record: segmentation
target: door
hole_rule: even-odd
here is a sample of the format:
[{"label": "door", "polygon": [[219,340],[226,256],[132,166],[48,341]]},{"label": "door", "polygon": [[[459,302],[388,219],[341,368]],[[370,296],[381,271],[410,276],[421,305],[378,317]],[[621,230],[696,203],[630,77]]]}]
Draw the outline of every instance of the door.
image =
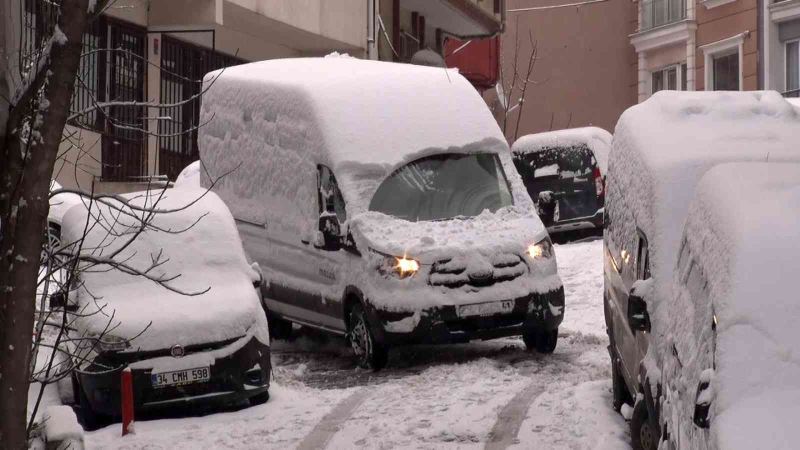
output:
[{"label": "door", "polygon": [[[271,278],[268,295],[265,301],[269,309],[293,321],[342,334],[345,330],[342,302],[344,288],[343,274],[352,256],[347,251],[322,245],[324,241],[321,230],[312,239],[302,239],[297,233],[269,227],[266,232],[269,250],[265,259],[271,262],[269,269],[275,273]],[[339,224],[344,224],[347,218],[345,202],[332,171],[325,166],[319,165],[317,172],[317,204],[319,215],[335,215]]]}]

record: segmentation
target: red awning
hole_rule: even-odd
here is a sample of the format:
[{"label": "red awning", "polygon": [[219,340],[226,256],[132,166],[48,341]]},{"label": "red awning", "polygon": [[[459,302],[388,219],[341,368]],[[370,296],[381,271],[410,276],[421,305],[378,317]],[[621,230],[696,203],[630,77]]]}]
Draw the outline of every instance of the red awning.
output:
[{"label": "red awning", "polygon": [[499,58],[500,46],[499,37],[491,38],[467,41],[462,41],[452,38],[447,39],[445,45],[445,60],[447,67],[451,68],[455,67],[480,91],[493,88],[499,80]]}]

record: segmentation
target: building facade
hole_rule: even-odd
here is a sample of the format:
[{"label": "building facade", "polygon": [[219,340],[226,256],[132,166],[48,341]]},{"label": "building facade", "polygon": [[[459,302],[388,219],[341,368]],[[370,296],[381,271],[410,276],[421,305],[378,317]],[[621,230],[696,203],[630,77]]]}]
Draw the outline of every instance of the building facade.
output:
[{"label": "building facade", "polygon": [[[199,158],[197,139],[201,96],[203,75],[209,71],[253,61],[279,58],[317,56],[338,52],[357,57],[409,63],[423,50],[444,60],[444,46],[448,38],[470,39],[497,35],[503,28],[503,0],[114,0],[83,36],[84,53],[72,105],[74,116],[67,128],[61,154],[53,175],[65,187],[111,193],[137,191],[154,182],[161,183],[174,179],[185,166]],[[25,32],[22,45],[35,45],[54,21],[46,0],[24,0],[18,25]]]},{"label": "building facade", "polygon": [[762,67],[760,71],[764,88],[782,91],[788,96],[795,97],[800,97],[800,0],[762,0],[760,11],[764,24],[761,36],[764,55]]}]

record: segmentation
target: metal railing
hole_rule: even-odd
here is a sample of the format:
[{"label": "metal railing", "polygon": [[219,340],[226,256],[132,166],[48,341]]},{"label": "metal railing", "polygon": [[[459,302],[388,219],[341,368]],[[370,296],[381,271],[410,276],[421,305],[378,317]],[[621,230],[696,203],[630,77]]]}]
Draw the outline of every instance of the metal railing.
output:
[{"label": "metal railing", "polygon": [[642,2],[642,17],[639,31],[643,31],[657,27],[685,20],[687,16],[687,0],[650,0]]},{"label": "metal railing", "polygon": [[783,93],[782,95],[787,98],[800,98],[800,89],[794,89],[796,90],[792,90],[784,92]]}]

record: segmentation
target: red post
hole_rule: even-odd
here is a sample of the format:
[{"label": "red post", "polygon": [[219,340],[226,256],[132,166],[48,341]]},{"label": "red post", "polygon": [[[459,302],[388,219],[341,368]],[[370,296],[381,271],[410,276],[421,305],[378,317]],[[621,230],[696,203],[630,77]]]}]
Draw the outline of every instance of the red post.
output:
[{"label": "red post", "polygon": [[122,371],[121,378],[121,402],[122,424],[122,435],[124,436],[133,432],[134,412],[133,396],[132,375],[130,368],[126,368]]}]

